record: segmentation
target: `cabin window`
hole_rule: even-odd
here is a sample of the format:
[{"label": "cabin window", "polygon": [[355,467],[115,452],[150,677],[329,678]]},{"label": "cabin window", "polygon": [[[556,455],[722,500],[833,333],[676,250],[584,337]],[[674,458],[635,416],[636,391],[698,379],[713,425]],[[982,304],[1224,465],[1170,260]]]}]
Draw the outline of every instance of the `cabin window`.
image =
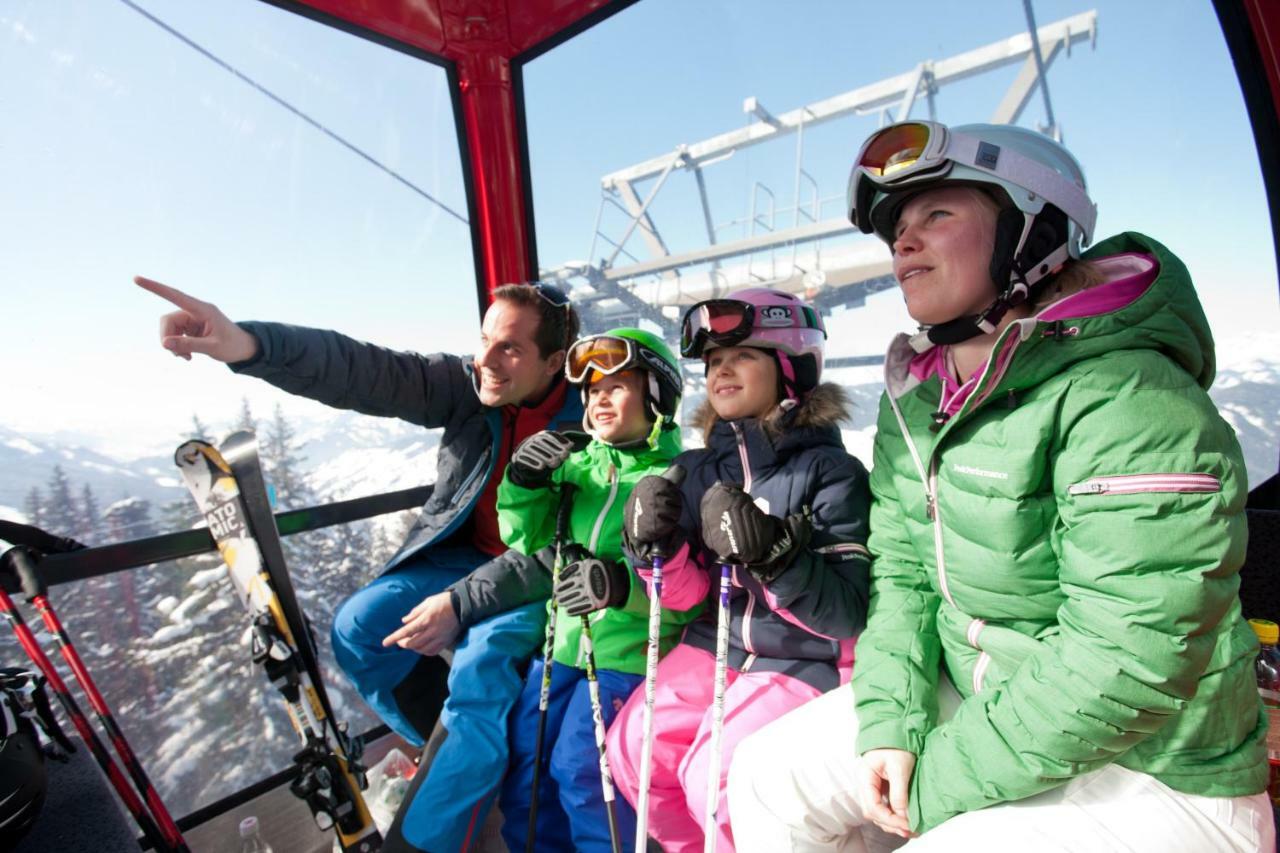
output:
[{"label": "cabin window", "polygon": [[[844,432],[848,448],[869,464],[882,370],[876,363],[894,333],[914,330],[888,271],[889,254],[877,240],[842,227],[848,169],[862,139],[879,125],[910,116],[955,124],[1005,120],[1059,133],[1083,164],[1099,210],[1098,239],[1131,229],[1151,235],[1179,255],[1192,272],[1217,342],[1219,371],[1211,395],[1240,436],[1254,486],[1276,473],[1278,455],[1280,316],[1271,223],[1248,116],[1212,3],[1183,1],[1171,15],[1161,3],[1034,1],[1050,98],[1037,86],[1025,5],[1016,0],[984,5],[980,16],[969,6],[932,0],[912,5],[910,15],[871,16],[861,4],[786,4],[644,0],[523,68],[539,267],[591,298],[586,328],[652,321],[674,341],[679,313],[688,303],[753,283],[780,286],[809,294],[828,312],[827,377],[847,386],[856,404],[854,423]],[[686,416],[701,397],[701,369],[690,369]]]},{"label": "cabin window", "polygon": [[[160,0],[52,3],[10,0],[0,6],[0,291],[3,295],[0,513],[99,545],[195,525],[194,504],[180,484],[172,450],[194,432],[216,440],[249,418],[257,427],[282,510],[420,485],[433,479],[436,434],[398,421],[358,417],[306,402],[201,358],[187,364],[160,349],[156,322],[167,304],[131,284],[133,274],[147,275],[219,305],[232,319],[263,319],[333,329],[400,350],[470,352],[479,332],[474,263],[452,101],[444,68],[254,0],[202,4]],[[50,596],[172,812],[183,815],[288,766],[296,744],[281,702],[250,663],[246,620],[213,555],[53,588]],[[364,584],[403,536],[401,519],[388,518],[286,538],[297,585],[326,656],[331,613],[343,597]],[[377,723],[331,666],[341,717],[358,733]],[[26,661],[7,628],[0,630],[6,664]]]}]

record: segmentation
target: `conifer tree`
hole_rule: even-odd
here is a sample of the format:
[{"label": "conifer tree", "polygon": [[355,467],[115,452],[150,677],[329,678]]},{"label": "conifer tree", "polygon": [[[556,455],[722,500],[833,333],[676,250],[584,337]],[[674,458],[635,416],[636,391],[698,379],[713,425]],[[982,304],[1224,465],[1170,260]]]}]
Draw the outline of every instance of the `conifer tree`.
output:
[{"label": "conifer tree", "polygon": [[60,536],[74,536],[78,527],[78,511],[72,495],[72,484],[60,465],[55,463],[47,484],[48,497],[44,504],[43,522],[42,527],[50,532]]},{"label": "conifer tree", "polygon": [[247,397],[242,397],[240,411],[234,428],[237,430],[251,430],[256,432],[257,428],[256,421],[254,417]]},{"label": "conifer tree", "polygon": [[29,524],[42,528],[44,520],[44,502],[42,493],[38,486],[32,486],[24,502],[24,513]]},{"label": "conifer tree", "polygon": [[98,542],[102,537],[99,508],[97,501],[90,484],[86,482],[83,487],[79,507],[79,523],[77,528],[76,539],[87,545],[92,545]]}]

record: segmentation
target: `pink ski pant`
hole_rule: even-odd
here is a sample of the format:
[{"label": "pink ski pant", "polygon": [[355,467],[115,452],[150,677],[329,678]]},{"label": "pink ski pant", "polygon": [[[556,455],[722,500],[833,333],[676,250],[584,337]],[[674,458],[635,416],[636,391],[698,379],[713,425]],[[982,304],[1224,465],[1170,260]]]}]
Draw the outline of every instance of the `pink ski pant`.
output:
[{"label": "pink ski pant", "polygon": [[[714,677],[714,655],[681,642],[658,665],[654,715],[654,744],[649,806],[649,833],[669,853],[704,850],[703,828],[710,756],[709,743],[713,717]],[[816,689],[796,679],[773,672],[738,672],[728,669],[717,816],[717,851],[731,853],[734,849],[726,796],[726,782],[737,742],[773,720],[821,694]],[[643,739],[644,687],[636,688],[608,731],[608,756],[616,786],[633,807],[637,804]]]}]

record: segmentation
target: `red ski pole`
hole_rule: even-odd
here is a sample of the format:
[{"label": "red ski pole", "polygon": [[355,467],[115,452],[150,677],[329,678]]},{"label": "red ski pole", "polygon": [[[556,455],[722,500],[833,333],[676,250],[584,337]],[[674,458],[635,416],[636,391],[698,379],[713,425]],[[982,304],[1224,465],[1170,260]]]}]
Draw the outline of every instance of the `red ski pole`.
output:
[{"label": "red ski pole", "polygon": [[179,829],[150,781],[79,655],[47,599],[46,589],[39,575],[31,552],[25,548],[15,548],[5,554],[6,571],[16,580],[32,604],[36,607],[48,629],[56,639],[62,655],[87,696],[92,707],[107,732],[112,744],[145,802],[165,842],[165,848],[180,853],[190,853]]},{"label": "red ski pole", "polygon": [[31,630],[26,624],[7,592],[0,588],[0,613],[9,621],[19,642],[57,695],[72,723],[141,829],[151,846],[157,850],[172,850],[160,833],[145,807],[101,742],[50,661],[40,648]]},{"label": "red ski pole", "polygon": [[138,789],[142,794],[169,846],[180,853],[185,853],[189,850],[181,833],[169,812],[153,786],[107,705],[104,698],[96,687],[64,628],[44,595],[31,597],[31,602],[37,608],[47,627],[54,635],[64,658],[88,697],[91,705],[108,734],[113,745]]}]

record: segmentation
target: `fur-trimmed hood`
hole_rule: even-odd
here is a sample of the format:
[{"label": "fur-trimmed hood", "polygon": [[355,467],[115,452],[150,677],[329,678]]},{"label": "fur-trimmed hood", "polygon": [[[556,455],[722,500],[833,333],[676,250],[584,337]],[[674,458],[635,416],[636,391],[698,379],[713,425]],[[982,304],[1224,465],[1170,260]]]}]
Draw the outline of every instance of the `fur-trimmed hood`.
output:
[{"label": "fur-trimmed hood", "polygon": [[[830,429],[851,418],[851,402],[843,387],[834,383],[825,382],[819,384],[799,405],[789,410],[779,407],[760,421],[766,432],[775,437],[784,430],[800,428]],[[719,420],[708,398],[698,407],[690,424],[702,433],[704,441],[709,441],[714,426]]]}]

